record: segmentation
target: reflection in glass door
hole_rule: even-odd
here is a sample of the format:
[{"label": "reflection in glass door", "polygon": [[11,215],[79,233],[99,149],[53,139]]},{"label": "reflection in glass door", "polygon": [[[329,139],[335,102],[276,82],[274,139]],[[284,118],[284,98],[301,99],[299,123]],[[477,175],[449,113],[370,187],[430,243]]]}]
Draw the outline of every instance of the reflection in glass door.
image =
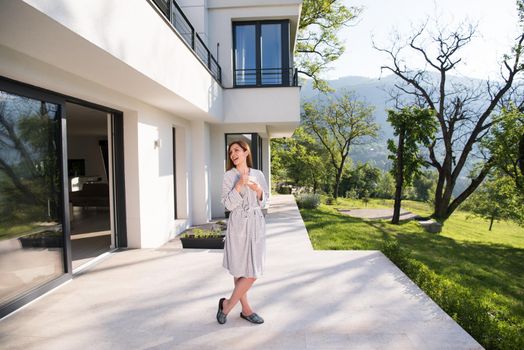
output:
[{"label": "reflection in glass door", "polygon": [[233,23],[234,75],[234,86],[288,86],[291,84],[290,77],[291,67],[289,67],[289,21],[257,21],[255,22],[237,22]]},{"label": "reflection in glass door", "polygon": [[7,93],[0,90],[0,282],[0,307],[4,305],[19,295],[37,287],[64,274],[64,236],[62,221],[63,196],[62,192],[60,146],[60,105]]},{"label": "reflection in glass door", "polygon": [[283,54],[282,49],[281,30],[282,26],[281,22],[276,24],[262,24],[261,27],[260,43],[261,57],[261,73],[262,85],[282,85],[282,58]]},{"label": "reflection in glass door", "polygon": [[243,86],[257,85],[257,66],[256,43],[256,28],[254,24],[239,24],[235,26],[235,50],[234,48],[235,56],[235,79],[236,85]]}]

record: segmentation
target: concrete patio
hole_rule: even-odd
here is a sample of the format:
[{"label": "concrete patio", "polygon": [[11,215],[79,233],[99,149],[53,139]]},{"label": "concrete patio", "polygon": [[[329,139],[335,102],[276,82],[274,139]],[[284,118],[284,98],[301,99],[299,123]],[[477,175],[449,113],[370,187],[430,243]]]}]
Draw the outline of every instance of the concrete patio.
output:
[{"label": "concrete patio", "polygon": [[447,315],[381,253],[377,251],[314,251],[292,196],[273,196],[268,221],[267,269],[264,277],[257,281],[249,296],[256,311],[267,320],[265,324],[257,326],[239,318],[240,307],[231,313],[225,325],[219,325],[215,318],[218,299],[231,292],[232,279],[221,266],[222,251],[196,250],[182,250],[177,239],[155,250],[129,250],[116,253],[61,287],[0,322],[0,348],[9,349],[338,349],[481,349],[480,345]]}]

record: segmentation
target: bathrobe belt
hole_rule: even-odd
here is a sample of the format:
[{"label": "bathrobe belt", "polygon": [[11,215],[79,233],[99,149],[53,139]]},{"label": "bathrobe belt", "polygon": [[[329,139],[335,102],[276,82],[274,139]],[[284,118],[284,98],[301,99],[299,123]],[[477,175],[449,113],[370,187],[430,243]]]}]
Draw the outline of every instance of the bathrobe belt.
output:
[{"label": "bathrobe belt", "polygon": [[[244,207],[238,208],[241,213],[242,217],[243,218],[247,219],[251,217],[252,221],[251,220],[251,226],[249,222],[248,225],[248,231],[252,226],[252,225],[257,226],[261,225],[259,221],[261,216],[257,215],[257,211],[261,212],[262,208],[258,206],[254,207],[249,206],[251,207]],[[260,228],[258,227],[253,227],[251,231],[256,242],[257,241],[259,237],[258,236]]]}]

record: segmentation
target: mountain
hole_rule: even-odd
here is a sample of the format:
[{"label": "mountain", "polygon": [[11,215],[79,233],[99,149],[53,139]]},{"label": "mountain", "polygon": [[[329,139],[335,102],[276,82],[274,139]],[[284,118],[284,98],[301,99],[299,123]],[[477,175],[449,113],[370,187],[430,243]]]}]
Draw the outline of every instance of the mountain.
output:
[{"label": "mountain", "polygon": [[[382,169],[387,170],[390,166],[390,162],[387,157],[386,139],[393,138],[393,130],[390,125],[386,120],[387,116],[386,110],[390,105],[388,101],[390,97],[387,91],[394,88],[395,78],[391,76],[381,79],[377,79],[355,76],[348,76],[333,80],[328,81],[329,85],[337,91],[333,92],[336,94],[342,90],[346,90],[354,92],[358,99],[366,103],[375,107],[374,116],[375,120],[380,127],[378,140],[364,146],[354,146],[350,155],[354,163],[361,162],[370,162]],[[307,101],[315,99],[319,97],[319,91],[313,90],[311,81],[307,81],[302,85],[301,92],[301,97],[302,101]]]},{"label": "mountain", "polygon": [[[376,166],[384,170],[390,170],[391,162],[387,159],[388,155],[386,140],[390,138],[394,138],[392,126],[387,122],[387,109],[393,107],[393,103],[388,92],[396,89],[395,84],[400,82],[399,78],[393,75],[391,75],[378,79],[355,76],[348,76],[333,80],[329,80],[328,84],[336,91],[332,94],[340,93],[341,90],[346,90],[354,92],[357,98],[375,107],[374,114],[375,120],[380,127],[379,136],[375,141],[366,145],[353,147],[350,153],[351,158],[354,163],[361,162],[370,162]],[[468,88],[479,89],[481,85],[485,84],[485,81],[465,77],[447,76],[447,84],[463,86]],[[311,80],[306,80],[303,84],[301,90],[301,97],[302,101],[308,101],[316,99],[321,95],[317,90],[313,90]],[[467,175],[473,164],[468,163],[459,180],[454,192],[455,195],[461,192],[469,182]],[[436,73],[433,75],[429,75],[428,78],[438,82],[439,77]],[[480,101],[476,107],[481,108]]]},{"label": "mountain", "polygon": [[[394,106],[388,91],[396,91],[395,85],[401,82],[399,78],[394,75],[389,75],[379,79],[356,76],[348,76],[333,80],[328,80],[329,85],[335,90],[334,94],[338,93],[342,90],[352,91],[356,94],[357,98],[375,107],[374,116],[376,121],[380,127],[380,138],[383,140],[393,137],[393,131],[390,125],[386,120],[387,116],[386,110]],[[485,81],[471,78],[454,76],[447,76],[447,84],[454,84],[474,88],[478,88],[478,86],[485,83]],[[307,101],[319,97],[319,92],[312,88],[311,80],[306,80],[301,89],[301,97],[302,101]],[[437,72],[428,76],[431,80],[438,81],[439,77]]]},{"label": "mountain", "polygon": [[[386,119],[387,115],[386,110],[390,105],[388,101],[390,98],[387,91],[394,88],[395,78],[389,76],[380,80],[356,76],[348,76],[333,80],[328,81],[329,85],[335,90],[334,94],[338,93],[342,90],[346,90],[354,92],[357,98],[375,107],[374,115],[376,122],[380,125],[381,129],[380,136],[384,139],[393,137],[393,131]],[[304,102],[319,97],[319,91],[313,90],[311,82],[308,79],[301,89],[301,97]]]}]

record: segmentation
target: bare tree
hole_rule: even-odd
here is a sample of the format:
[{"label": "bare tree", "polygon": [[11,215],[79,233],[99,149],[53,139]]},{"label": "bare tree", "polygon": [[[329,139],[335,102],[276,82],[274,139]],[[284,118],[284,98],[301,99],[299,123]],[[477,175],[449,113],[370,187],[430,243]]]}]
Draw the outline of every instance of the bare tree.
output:
[{"label": "bare tree", "polygon": [[[388,48],[373,46],[378,50],[388,55],[391,64],[382,67],[383,70],[388,71],[400,78],[396,88],[418,104],[433,111],[439,125],[439,134],[435,141],[428,146],[429,156],[428,165],[434,167],[438,172],[433,217],[442,222],[446,220],[468,196],[472,194],[489,172],[492,165],[489,155],[484,155],[478,152],[478,142],[490,132],[491,126],[497,122],[496,111],[514,84],[517,77],[524,68],[521,62],[524,33],[520,34],[510,55],[505,55],[501,64],[500,75],[501,80],[495,81],[464,83],[450,76],[462,59],[459,54],[463,48],[471,42],[476,32],[476,27],[470,24],[462,24],[455,28],[437,29],[433,34],[425,23],[403,44],[394,43]],[[453,199],[453,191],[462,172],[467,170],[467,164],[475,161],[481,164],[480,170],[465,189]],[[402,56],[407,51],[415,53],[424,61],[425,67],[420,69],[408,68]]]}]

